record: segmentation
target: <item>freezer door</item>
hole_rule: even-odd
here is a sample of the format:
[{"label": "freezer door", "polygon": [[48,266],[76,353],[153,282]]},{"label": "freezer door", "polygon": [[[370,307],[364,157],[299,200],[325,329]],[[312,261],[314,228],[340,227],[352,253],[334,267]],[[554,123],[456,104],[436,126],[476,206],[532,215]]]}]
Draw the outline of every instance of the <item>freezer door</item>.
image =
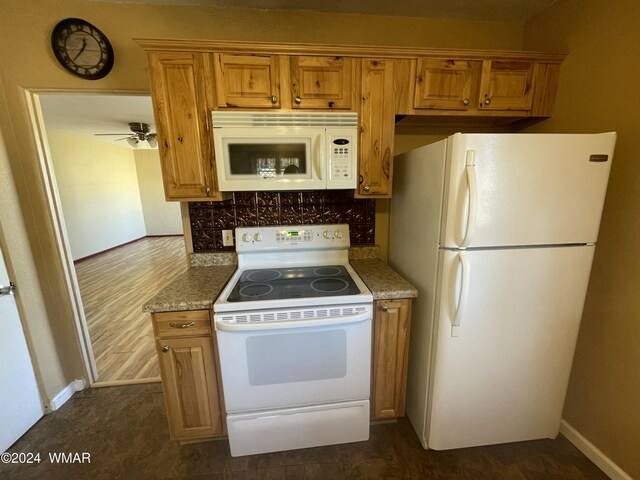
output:
[{"label": "freezer door", "polygon": [[448,139],[443,221],[440,242],[446,248],[519,245],[538,245],[594,243],[597,237],[616,137],[615,133],[599,134],[456,134]]},{"label": "freezer door", "polygon": [[558,432],[595,246],[473,251],[441,251],[439,278],[439,290],[432,355],[432,371],[426,429],[423,441],[429,448],[439,450],[555,437]]}]

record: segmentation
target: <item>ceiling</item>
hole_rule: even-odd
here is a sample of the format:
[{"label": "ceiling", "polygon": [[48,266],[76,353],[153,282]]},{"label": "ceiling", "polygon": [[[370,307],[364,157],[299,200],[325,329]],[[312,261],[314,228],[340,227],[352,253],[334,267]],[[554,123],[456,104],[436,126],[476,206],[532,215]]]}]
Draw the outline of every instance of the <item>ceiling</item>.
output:
[{"label": "ceiling", "polygon": [[267,9],[294,10],[308,10],[328,12],[369,14],[375,15],[450,18],[487,21],[510,21],[525,22],[558,0],[399,0],[395,1],[383,0],[220,0],[97,0],[115,3],[159,4],[174,5],[202,5]]},{"label": "ceiling", "polygon": [[[130,134],[128,123],[133,122],[143,122],[151,125],[151,132],[155,132],[155,128],[151,100],[150,96],[128,95],[118,95],[102,94],[104,95],[40,94],[40,101],[46,128],[60,130],[94,140],[127,148],[131,148],[126,141],[115,141]],[[124,134],[120,136],[95,136],[94,133],[103,133]],[[148,148],[147,142],[140,142],[139,148]]]}]

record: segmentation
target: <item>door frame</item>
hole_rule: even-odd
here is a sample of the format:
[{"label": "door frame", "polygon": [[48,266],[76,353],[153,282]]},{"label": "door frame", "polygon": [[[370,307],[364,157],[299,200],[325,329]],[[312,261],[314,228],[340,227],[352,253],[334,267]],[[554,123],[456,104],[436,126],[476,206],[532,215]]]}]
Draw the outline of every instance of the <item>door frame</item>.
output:
[{"label": "door frame", "polygon": [[72,311],[74,326],[82,355],[84,372],[89,386],[97,381],[99,374],[96,363],[75,269],[58,190],[40,101],[40,96],[45,94],[60,95],[149,95],[149,91],[129,90],[76,90],[54,89],[25,89],[24,93],[39,161],[39,167],[45,188],[45,196],[47,208],[51,217],[55,240],[55,247],[61,262],[66,290],[69,294],[67,299]]}]

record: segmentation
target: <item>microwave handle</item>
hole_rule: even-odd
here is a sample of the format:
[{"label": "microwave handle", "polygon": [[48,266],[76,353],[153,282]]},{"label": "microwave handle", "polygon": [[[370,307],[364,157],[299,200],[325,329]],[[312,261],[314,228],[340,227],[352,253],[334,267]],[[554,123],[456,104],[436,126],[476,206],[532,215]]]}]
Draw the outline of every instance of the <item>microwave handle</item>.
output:
[{"label": "microwave handle", "polygon": [[319,180],[322,180],[322,166],[324,163],[325,150],[324,141],[324,135],[316,135],[316,144],[314,150],[314,163],[316,171],[317,176]]}]

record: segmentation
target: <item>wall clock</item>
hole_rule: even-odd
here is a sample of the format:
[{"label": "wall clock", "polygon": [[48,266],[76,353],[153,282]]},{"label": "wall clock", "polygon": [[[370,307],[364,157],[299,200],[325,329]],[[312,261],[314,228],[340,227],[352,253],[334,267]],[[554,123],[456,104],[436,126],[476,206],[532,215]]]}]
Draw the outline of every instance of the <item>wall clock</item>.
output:
[{"label": "wall clock", "polygon": [[73,74],[85,79],[94,80],[102,78],[108,74],[112,68],[114,60],[113,48],[105,35],[97,28],[85,20],[74,18],[68,18],[58,23],[52,32],[51,39],[52,48],[57,59],[62,66]]}]

